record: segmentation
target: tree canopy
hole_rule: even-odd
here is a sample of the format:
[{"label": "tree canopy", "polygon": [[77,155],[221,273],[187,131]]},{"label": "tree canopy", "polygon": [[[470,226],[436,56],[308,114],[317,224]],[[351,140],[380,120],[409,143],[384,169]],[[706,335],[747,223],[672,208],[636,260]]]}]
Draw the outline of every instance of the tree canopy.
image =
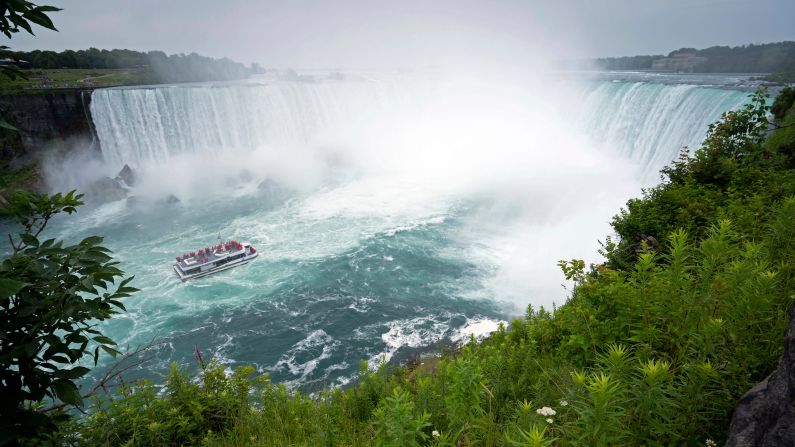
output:
[{"label": "tree canopy", "polygon": [[715,46],[699,50],[692,48],[683,48],[671,52],[667,55],[650,55],[600,58],[595,60],[596,65],[601,69],[610,70],[647,70],[652,68],[652,64],[655,60],[684,53],[690,53],[706,59],[694,67],[693,71],[707,73],[768,73],[795,72],[795,41],[785,41],[775,43],[742,45],[734,47],[726,46]]},{"label": "tree canopy", "polygon": [[61,68],[78,69],[146,69],[151,71],[151,82],[188,82],[234,80],[246,78],[252,74],[262,73],[263,69],[256,63],[249,67],[226,58],[216,59],[199,55],[195,53],[167,55],[161,51],[144,52],[122,49],[105,50],[105,49],[90,48],[85,50],[67,50],[59,52],[46,50],[37,50],[25,52],[7,50],[0,52],[0,56],[20,61],[20,66],[33,69],[57,69]]},{"label": "tree canopy", "polygon": [[101,350],[115,357],[118,352],[113,341],[97,330],[96,324],[125,309],[121,300],[137,290],[128,285],[132,277],[123,279],[124,274],[113,260],[108,249],[102,246],[102,237],[92,236],[72,245],[44,236],[47,225],[59,213],[73,214],[81,203],[81,195],[73,193],[46,195],[18,191],[12,198],[9,214],[22,228],[18,236],[7,235],[13,253],[0,264],[0,396],[0,444],[20,436],[31,436],[54,428],[53,422],[60,416],[57,412],[41,412],[38,404],[44,400],[59,401],[69,405],[82,406],[82,399],[76,381],[89,372],[84,357],[89,354],[96,366]]}]

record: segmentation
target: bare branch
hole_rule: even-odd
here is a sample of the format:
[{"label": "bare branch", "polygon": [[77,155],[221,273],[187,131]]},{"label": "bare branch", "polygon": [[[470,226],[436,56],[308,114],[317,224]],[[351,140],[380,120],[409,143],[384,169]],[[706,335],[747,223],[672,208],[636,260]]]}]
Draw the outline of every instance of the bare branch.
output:
[{"label": "bare branch", "polygon": [[[126,353],[109,367],[98,381],[85,393],[81,395],[84,400],[97,394],[99,390],[105,390],[111,382],[121,377],[122,374],[147,362],[153,358],[153,356],[141,356],[132,361],[127,361],[154,347],[166,343],[163,341],[157,341],[153,340],[144,345],[140,345],[133,350]],[[65,408],[69,404],[61,403],[43,409],[44,413]]]},{"label": "bare branch", "polygon": [[18,251],[17,247],[14,244],[11,234],[8,234],[8,239],[13,251],[12,255],[16,255]]}]

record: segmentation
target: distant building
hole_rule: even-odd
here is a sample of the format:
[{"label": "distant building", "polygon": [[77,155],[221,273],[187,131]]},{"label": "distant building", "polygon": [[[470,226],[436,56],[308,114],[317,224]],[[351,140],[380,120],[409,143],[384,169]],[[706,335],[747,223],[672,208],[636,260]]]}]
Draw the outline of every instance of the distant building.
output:
[{"label": "distant building", "polygon": [[4,66],[8,66],[12,65],[18,68],[26,68],[30,67],[30,62],[21,60],[15,60],[10,58],[6,58],[4,59],[0,59],[0,65]]},{"label": "distant building", "polygon": [[693,72],[696,67],[697,66],[707,61],[706,57],[699,56],[694,53],[686,52],[688,53],[677,53],[665,58],[655,59],[652,63],[652,70],[662,71],[685,72]]},{"label": "distant building", "polygon": [[21,60],[16,60],[9,58],[2,58],[4,59],[0,59],[0,66],[15,66],[19,68],[25,68],[29,66],[31,64],[27,61]]}]

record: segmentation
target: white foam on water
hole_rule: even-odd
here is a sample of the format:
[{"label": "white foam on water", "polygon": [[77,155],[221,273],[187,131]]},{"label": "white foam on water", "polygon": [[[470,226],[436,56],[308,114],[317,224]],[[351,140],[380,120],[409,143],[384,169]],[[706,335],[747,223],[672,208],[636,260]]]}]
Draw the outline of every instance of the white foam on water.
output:
[{"label": "white foam on water", "polygon": [[368,360],[368,367],[373,371],[383,362],[389,362],[398,350],[405,347],[416,348],[430,346],[443,340],[450,327],[445,321],[440,321],[434,316],[389,321],[383,324],[376,324],[361,328],[357,328],[354,332],[356,337],[364,339],[374,336],[375,329],[386,325],[387,331],[380,333],[380,337],[386,348],[372,355]]},{"label": "white foam on water", "polygon": [[[339,342],[328,335],[322,328],[311,332],[303,339],[292,346],[288,351],[283,354],[278,362],[272,367],[267,369],[274,371],[282,370],[286,369],[292,375],[297,377],[286,382],[289,385],[294,386],[303,383],[308,376],[314,372],[320,362],[330,358],[332,351],[339,346]],[[296,360],[298,356],[308,351],[316,351],[320,348],[320,354],[305,361]],[[324,377],[333,370],[325,369]]]},{"label": "white foam on water", "polygon": [[466,324],[458,330],[459,331],[450,338],[455,342],[465,344],[469,342],[471,337],[473,337],[477,340],[482,340],[487,337],[492,333],[497,331],[501,325],[507,325],[508,323],[503,320],[475,319],[468,320]]}]

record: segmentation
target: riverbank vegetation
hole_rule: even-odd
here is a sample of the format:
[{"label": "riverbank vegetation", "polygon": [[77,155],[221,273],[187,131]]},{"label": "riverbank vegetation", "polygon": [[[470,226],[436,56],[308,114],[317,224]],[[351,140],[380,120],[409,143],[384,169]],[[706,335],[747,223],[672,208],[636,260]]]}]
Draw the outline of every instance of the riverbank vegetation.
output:
[{"label": "riverbank vegetation", "polygon": [[[474,340],[430,365],[413,368],[363,364],[357,385],[348,388],[324,390],[310,396],[287,388],[245,366],[230,374],[214,360],[205,361],[197,349],[200,375],[193,378],[184,365],[175,365],[163,387],[146,382],[119,383],[83,404],[88,415],[60,422],[59,429],[29,442],[75,445],[253,445],[508,446],[708,445],[724,441],[731,412],[738,398],[775,368],[795,291],[795,144],[793,132],[795,91],[786,88],[770,108],[761,91],[743,110],[728,112],[711,127],[702,147],[662,170],[663,182],[632,201],[612,221],[618,237],[602,244],[607,262],[590,266],[579,260],[560,261],[561,270],[576,284],[565,304],[553,310],[528,308],[525,316],[480,342]],[[14,278],[6,266],[20,261],[13,256],[0,266],[0,284]],[[54,395],[64,402],[80,404],[78,399],[66,400],[56,388]],[[30,282],[10,294],[23,293]]]},{"label": "riverbank vegetation", "polygon": [[784,83],[790,83],[795,82],[795,42],[790,41],[762,44],[752,44],[733,47],[725,46],[715,46],[704,49],[682,48],[671,52],[667,55],[648,55],[600,58],[592,61],[599,69],[608,70],[649,70],[653,68],[654,62],[666,58],[670,58],[680,54],[689,54],[702,59],[688,71],[700,73],[771,73],[764,79],[771,82]]},{"label": "riverbank vegetation", "polygon": [[18,67],[20,76],[0,80],[0,94],[25,93],[34,93],[39,91],[69,88],[89,88],[113,86],[189,82],[223,81],[245,79],[251,75],[264,72],[263,68],[255,63],[249,67],[226,58],[218,59],[201,56],[196,53],[167,55],[161,51],[143,52],[117,49],[105,50],[92,48],[85,50],[67,50],[60,52],[41,50],[25,52],[0,49],[0,58]]},{"label": "riverbank vegetation", "polygon": [[27,93],[36,93],[44,91],[50,92],[65,89],[88,88],[96,88],[129,85],[141,85],[149,83],[151,76],[146,68],[106,69],[80,68],[78,69],[61,68],[57,69],[23,69],[19,72],[25,76],[13,79],[5,79],[0,82],[0,95]]}]

